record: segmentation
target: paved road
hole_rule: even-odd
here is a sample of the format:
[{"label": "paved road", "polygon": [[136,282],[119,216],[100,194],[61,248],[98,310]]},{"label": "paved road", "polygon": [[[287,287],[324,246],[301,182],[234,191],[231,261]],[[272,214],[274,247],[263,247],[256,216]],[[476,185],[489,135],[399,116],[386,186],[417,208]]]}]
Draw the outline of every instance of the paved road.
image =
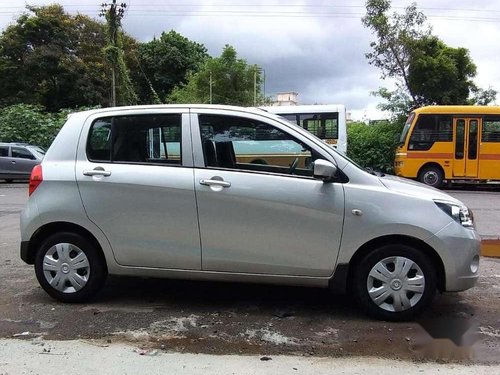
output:
[{"label": "paved road", "polygon": [[[105,288],[93,302],[80,305],[61,304],[52,300],[40,289],[33,275],[33,268],[19,260],[19,214],[27,195],[26,186],[22,184],[0,185],[0,338],[18,337],[37,341],[41,337],[48,339],[75,339],[96,340],[101,343],[124,341],[139,346],[182,352],[229,354],[295,354],[315,356],[371,355],[386,358],[416,359],[421,358],[468,358],[471,354],[469,349],[453,347],[450,341],[438,342],[419,350],[419,341],[427,336],[418,323],[389,323],[370,320],[363,315],[346,296],[331,296],[326,290],[269,286],[110,277]],[[451,319],[463,327],[475,322],[479,326],[480,338],[474,349],[476,362],[499,362],[500,332],[500,260],[482,259],[482,275],[478,287],[466,292],[441,296],[423,318],[443,324],[449,323]],[[500,193],[453,192],[451,193],[469,204],[475,212],[481,231],[492,233],[497,229],[488,222],[498,223]]]},{"label": "paved road", "polygon": [[460,190],[456,189],[447,191],[447,192],[467,205],[473,211],[477,229],[481,236],[486,239],[493,239],[500,238],[500,193],[499,189],[486,191],[468,190]]}]

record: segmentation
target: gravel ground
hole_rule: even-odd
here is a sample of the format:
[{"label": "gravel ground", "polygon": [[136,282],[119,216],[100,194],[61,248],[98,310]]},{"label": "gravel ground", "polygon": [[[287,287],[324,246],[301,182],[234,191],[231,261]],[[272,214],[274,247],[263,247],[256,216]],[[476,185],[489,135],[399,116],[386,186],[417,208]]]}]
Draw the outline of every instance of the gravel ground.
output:
[{"label": "gravel ground", "polygon": [[[19,213],[26,199],[26,188],[24,184],[0,185],[0,338],[22,338],[30,342],[40,340],[89,340],[100,345],[126,344],[140,349],[184,353],[264,355],[296,355],[307,358],[325,357],[336,358],[352,358],[360,356],[417,361],[458,361],[469,364],[500,363],[500,260],[483,258],[479,285],[467,292],[442,295],[418,323],[390,323],[371,320],[361,313],[347,296],[333,296],[326,290],[317,289],[170,280],[111,277],[103,290],[92,303],[77,305],[61,304],[49,298],[41,289],[35,279],[33,269],[19,260]],[[427,327],[429,321],[436,322],[440,327],[448,326],[448,331],[464,332],[471,327],[468,337],[460,347],[445,339],[431,340],[422,325]],[[8,340],[1,343],[8,346],[12,340]],[[5,360],[0,354],[0,364]]]}]

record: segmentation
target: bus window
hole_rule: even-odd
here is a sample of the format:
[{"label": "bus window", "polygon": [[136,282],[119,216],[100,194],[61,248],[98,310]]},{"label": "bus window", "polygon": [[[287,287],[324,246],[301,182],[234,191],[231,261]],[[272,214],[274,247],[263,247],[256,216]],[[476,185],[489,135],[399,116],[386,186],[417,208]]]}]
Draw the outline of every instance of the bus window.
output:
[{"label": "bus window", "polygon": [[459,160],[463,159],[464,155],[464,144],[465,124],[465,120],[461,119],[459,119],[458,121],[457,119],[456,131],[455,152],[455,158]]},{"label": "bus window", "polygon": [[423,151],[428,150],[432,147],[435,142],[451,142],[453,137],[452,124],[452,117],[448,115],[431,115],[421,114],[418,118],[410,138],[409,150],[419,150]]},{"label": "bus window", "polygon": [[318,137],[322,139],[338,139],[338,113],[320,113],[318,114],[299,114],[300,121],[299,123],[302,127]]},{"label": "bus window", "polygon": [[347,152],[346,110],[344,105],[338,105],[333,104],[329,105],[304,105],[280,106],[260,107],[266,111],[278,115],[291,122],[295,123],[313,134],[324,141],[332,147],[344,154]]},{"label": "bus window", "polygon": [[280,116],[285,118],[290,121],[298,125],[300,125],[300,123],[297,117],[297,115],[293,114],[281,114]]},{"label": "bus window", "polygon": [[477,120],[471,120],[469,124],[468,151],[468,159],[471,160],[475,160],[477,157],[477,147],[478,125]]},{"label": "bus window", "polygon": [[484,117],[483,121],[481,141],[484,142],[500,142],[500,117]]}]

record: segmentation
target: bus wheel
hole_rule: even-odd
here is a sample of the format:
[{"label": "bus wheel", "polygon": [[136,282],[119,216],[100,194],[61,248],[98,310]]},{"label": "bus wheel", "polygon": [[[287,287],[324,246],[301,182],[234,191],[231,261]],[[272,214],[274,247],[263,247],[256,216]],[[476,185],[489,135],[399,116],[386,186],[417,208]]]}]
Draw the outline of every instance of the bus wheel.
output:
[{"label": "bus wheel", "polygon": [[433,166],[426,166],[419,172],[418,179],[421,182],[429,186],[437,188],[441,187],[443,183],[443,177],[444,179],[443,173],[439,167]]}]

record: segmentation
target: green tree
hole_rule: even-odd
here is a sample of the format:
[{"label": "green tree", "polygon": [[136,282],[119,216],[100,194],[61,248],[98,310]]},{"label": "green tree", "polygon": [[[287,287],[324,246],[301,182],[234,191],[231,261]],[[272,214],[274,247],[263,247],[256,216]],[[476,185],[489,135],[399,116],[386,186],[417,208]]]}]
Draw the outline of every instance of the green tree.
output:
[{"label": "green tree", "polygon": [[[198,73],[189,74],[186,85],[177,86],[167,100],[173,103],[209,103],[248,106],[254,105],[254,90],[255,90],[257,104],[262,103],[265,99],[262,94],[260,88],[262,79],[259,67],[255,65],[250,65],[243,59],[238,59],[236,51],[233,47],[226,45],[220,57],[208,59]],[[210,102],[210,92],[212,92],[212,99]]]},{"label": "green tree", "polygon": [[159,100],[163,102],[171,92],[175,86],[186,84],[189,73],[195,73],[201,68],[208,57],[207,50],[204,45],[191,40],[172,30],[167,33],[163,32],[159,38],[155,38],[151,41],[139,44],[137,53],[139,63],[132,75],[137,85],[139,96],[144,103],[151,103]]},{"label": "green tree", "polygon": [[415,3],[406,8],[403,14],[394,13],[390,15],[391,5],[391,0],[368,0],[366,4],[367,13],[362,20],[364,26],[372,30],[376,38],[371,44],[372,51],[366,54],[369,63],[380,69],[382,79],[390,78],[395,79],[396,88],[393,92],[381,87],[375,94],[386,100],[379,108],[386,110],[390,110],[396,118],[404,117],[412,108],[429,104],[487,104],[495,99],[496,91],[490,88],[486,90],[479,89],[473,82],[476,72],[476,68],[470,57],[468,50],[464,48],[453,48],[448,46],[431,34],[431,30],[425,23],[426,19],[425,15],[417,9]]},{"label": "green tree", "polygon": [[100,48],[104,47],[104,30],[102,25],[83,15],[69,16],[59,4],[41,7],[27,6],[27,12],[20,16],[15,23],[7,27],[0,37],[0,105],[7,105],[17,103],[40,104],[52,112],[61,108],[85,105],[107,105],[108,89],[106,84],[105,63],[104,57],[98,55]]},{"label": "green tree", "polygon": [[424,25],[426,18],[423,13],[418,11],[414,3],[407,7],[404,14],[394,13],[391,17],[388,14],[391,8],[391,0],[368,0],[366,4],[367,13],[362,20],[363,25],[372,30],[378,40],[370,42],[373,51],[365,54],[369,62],[381,70],[382,78],[393,78],[397,80],[398,87],[405,88],[414,102],[416,99],[409,87],[409,77],[408,68],[411,56],[411,49],[410,47],[412,42],[430,34],[430,29]]},{"label": "green tree", "polygon": [[468,50],[464,48],[451,48],[434,36],[426,36],[411,42],[411,49],[408,70],[408,87],[416,103],[421,105],[444,104],[466,104],[475,85],[472,79],[476,74],[476,67],[470,58]]}]

